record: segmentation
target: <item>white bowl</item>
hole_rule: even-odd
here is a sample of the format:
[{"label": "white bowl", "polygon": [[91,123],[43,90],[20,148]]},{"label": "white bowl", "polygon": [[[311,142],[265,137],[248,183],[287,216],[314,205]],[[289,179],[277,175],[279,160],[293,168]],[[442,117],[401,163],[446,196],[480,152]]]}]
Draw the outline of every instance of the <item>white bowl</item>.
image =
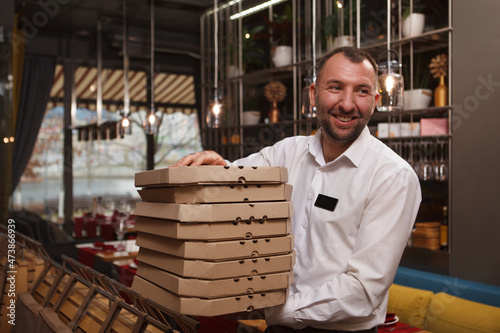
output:
[{"label": "white bowl", "polygon": [[261,116],[261,115],[260,111],[244,111],[243,114],[243,125],[255,125],[259,123]]},{"label": "white bowl", "polygon": [[424,109],[429,107],[433,94],[432,90],[428,89],[415,89],[411,90],[405,90],[404,93],[403,102],[404,106],[404,110],[419,109]]}]

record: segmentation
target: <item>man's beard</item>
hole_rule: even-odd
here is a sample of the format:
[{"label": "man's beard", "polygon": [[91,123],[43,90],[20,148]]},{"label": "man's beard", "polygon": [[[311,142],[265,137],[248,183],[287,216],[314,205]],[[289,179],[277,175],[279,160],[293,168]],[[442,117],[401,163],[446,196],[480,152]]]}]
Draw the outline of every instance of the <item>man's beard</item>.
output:
[{"label": "man's beard", "polygon": [[[336,133],[336,130],[339,131],[342,129],[335,128],[332,122],[329,118],[333,116],[326,111],[323,111],[318,108],[317,112],[318,114],[318,119],[319,123],[325,134],[329,136],[334,141],[341,143],[347,143],[352,142],[360,135],[364,128],[367,124],[369,119],[357,118],[363,120],[362,122],[358,122],[355,126],[350,129],[350,132],[345,135],[340,135],[340,133]],[[334,114],[341,114],[341,112],[337,112]]]}]

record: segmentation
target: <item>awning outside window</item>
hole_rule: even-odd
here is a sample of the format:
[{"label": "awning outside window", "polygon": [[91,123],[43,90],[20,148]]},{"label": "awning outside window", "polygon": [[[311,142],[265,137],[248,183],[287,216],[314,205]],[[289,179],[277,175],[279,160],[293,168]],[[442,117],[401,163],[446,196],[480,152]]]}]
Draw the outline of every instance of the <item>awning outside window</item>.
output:
[{"label": "awning outside window", "polygon": [[[195,89],[193,76],[179,74],[155,73],[155,110],[170,113],[178,111],[188,114],[195,112]],[[123,109],[124,87],[123,71],[119,69],[103,69],[101,76],[103,88],[102,96],[104,109],[113,112]],[[84,107],[92,111],[96,110],[97,88],[97,68],[87,67],[78,67],[74,75],[76,88],[77,107]],[[148,76],[146,71],[129,71],[129,83],[130,109],[132,113],[140,109],[150,109],[147,100],[147,82]],[[63,65],[56,65],[54,81],[51,91],[48,108],[63,105],[64,89]]]}]

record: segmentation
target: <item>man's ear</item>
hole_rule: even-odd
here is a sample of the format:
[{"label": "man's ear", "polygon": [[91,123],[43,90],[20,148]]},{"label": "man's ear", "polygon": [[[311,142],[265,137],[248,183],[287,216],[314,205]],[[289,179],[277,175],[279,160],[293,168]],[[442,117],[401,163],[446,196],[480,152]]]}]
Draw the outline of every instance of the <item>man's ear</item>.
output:
[{"label": "man's ear", "polygon": [[315,83],[311,83],[309,93],[310,103],[312,107],[316,107],[316,95],[317,91],[316,89],[316,85]]},{"label": "man's ear", "polygon": [[371,113],[372,114],[373,114],[378,103],[379,97],[380,99],[380,94],[377,92],[376,91],[374,98],[374,104],[373,109]]}]

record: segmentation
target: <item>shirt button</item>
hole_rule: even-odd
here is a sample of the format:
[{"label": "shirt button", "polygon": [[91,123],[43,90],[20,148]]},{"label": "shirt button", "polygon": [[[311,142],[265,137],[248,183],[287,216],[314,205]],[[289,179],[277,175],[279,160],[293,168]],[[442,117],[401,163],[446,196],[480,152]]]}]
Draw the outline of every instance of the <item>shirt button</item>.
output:
[{"label": "shirt button", "polygon": [[313,200],[314,196],[312,193],[310,195],[309,193],[308,200]]}]

